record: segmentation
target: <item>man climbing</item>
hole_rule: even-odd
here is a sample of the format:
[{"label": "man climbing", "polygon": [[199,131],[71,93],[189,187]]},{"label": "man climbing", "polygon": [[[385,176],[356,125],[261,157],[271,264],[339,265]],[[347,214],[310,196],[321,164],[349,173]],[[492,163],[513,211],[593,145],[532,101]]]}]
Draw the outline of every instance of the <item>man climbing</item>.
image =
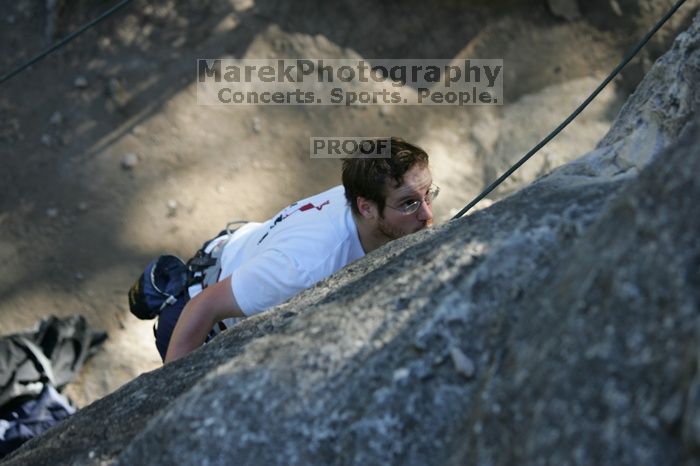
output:
[{"label": "man climbing", "polygon": [[190,299],[184,307],[176,305],[165,307],[160,315],[156,335],[157,346],[166,363],[183,356],[200,346],[211,334],[237,318],[253,315],[283,302],[343,267],[392,240],[432,226],[432,204],[440,189],[433,185],[426,152],[398,138],[391,138],[391,158],[348,158],[343,161],[341,185],[290,205],[273,218],[263,223],[247,223],[230,235],[223,235],[207,244],[203,252],[217,258],[215,266],[206,272],[209,276],[204,278],[205,287],[197,286],[189,288]]}]

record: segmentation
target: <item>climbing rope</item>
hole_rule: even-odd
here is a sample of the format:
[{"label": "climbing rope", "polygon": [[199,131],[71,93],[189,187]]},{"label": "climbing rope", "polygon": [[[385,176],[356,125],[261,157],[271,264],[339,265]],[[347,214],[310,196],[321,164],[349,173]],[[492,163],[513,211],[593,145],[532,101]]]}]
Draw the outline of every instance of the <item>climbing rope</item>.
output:
[{"label": "climbing rope", "polygon": [[612,80],[643,47],[651,38],[681,6],[686,0],[679,0],[627,55],[620,63],[584,102],[565,120],[554,130],[534,147],[530,151],[511,167],[452,218],[452,220],[458,219],[462,216],[485,197],[526,162],[545,145],[551,140],[579,115],[590,103]]},{"label": "climbing rope", "polygon": [[18,67],[0,77],[0,85],[24,70],[47,56],[57,50],[61,48],[80,35],[108,17],[115,13],[120,9],[132,1],[133,0],[123,0],[96,18],[80,27],[80,28],[57,42],[56,43]]}]

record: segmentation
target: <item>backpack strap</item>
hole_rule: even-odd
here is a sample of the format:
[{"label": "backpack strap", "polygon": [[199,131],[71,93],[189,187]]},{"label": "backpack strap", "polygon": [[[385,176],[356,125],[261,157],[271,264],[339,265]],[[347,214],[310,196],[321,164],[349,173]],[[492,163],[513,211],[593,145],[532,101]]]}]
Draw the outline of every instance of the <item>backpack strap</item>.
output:
[{"label": "backpack strap", "polygon": [[[199,285],[202,290],[218,282],[222,270],[221,258],[226,245],[233,239],[233,233],[237,230],[231,225],[249,223],[246,221],[234,221],[228,223],[225,230],[219,233],[216,237],[206,241],[193,257],[187,262],[188,278],[187,286],[188,292],[194,286]],[[207,341],[227,329],[227,324],[220,320],[212,329],[207,337]],[[216,240],[217,242],[208,252],[207,250],[209,245]]]},{"label": "backpack strap", "polygon": [[46,356],[41,348],[36,344],[24,336],[19,336],[18,340],[25,349],[40,370],[40,371],[48,380],[52,385],[56,385],[56,380],[50,359]]},{"label": "backpack strap", "polygon": [[[220,277],[221,269],[221,258],[224,248],[232,238],[236,229],[232,225],[249,223],[246,221],[232,221],[227,224],[225,229],[219,233],[216,237],[206,241],[193,257],[187,262],[188,274],[188,288],[193,285],[200,284],[203,289],[216,283]],[[210,251],[206,251],[209,245],[214,241],[223,236],[227,236],[218,242]]]},{"label": "backpack strap", "polygon": [[214,263],[203,271],[203,275],[202,287],[205,288],[216,283],[220,277],[221,269],[221,258],[224,248],[232,240],[232,235],[228,235],[225,239],[217,243],[212,250],[209,256]]}]

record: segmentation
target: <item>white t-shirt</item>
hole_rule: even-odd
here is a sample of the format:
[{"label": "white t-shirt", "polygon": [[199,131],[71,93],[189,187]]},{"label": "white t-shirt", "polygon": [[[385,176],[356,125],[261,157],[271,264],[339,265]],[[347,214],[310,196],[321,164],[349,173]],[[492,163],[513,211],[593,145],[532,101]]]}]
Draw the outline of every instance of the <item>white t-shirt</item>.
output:
[{"label": "white t-shirt", "polygon": [[[350,207],[345,197],[343,186],[337,186],[326,191],[294,203],[284,209],[271,219],[263,223],[247,223],[237,230],[222,252],[220,281],[230,275],[234,296],[245,315],[250,316],[281,303],[325,278],[350,263],[364,256],[357,229]],[[207,248],[212,249],[217,242],[227,237],[223,237],[212,242]]]}]

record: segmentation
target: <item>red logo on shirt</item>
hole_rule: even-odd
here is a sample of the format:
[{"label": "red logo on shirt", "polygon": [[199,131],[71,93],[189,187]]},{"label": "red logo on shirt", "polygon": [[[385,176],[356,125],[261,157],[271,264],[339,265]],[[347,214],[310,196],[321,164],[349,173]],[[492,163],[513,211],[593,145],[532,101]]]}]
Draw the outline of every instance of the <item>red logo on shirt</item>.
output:
[{"label": "red logo on shirt", "polygon": [[[271,230],[278,224],[293,214],[299,211],[303,212],[308,211],[314,208],[319,211],[321,211],[323,207],[330,204],[329,200],[324,201],[324,202],[317,206],[312,203],[308,203],[302,206],[287,213],[283,213],[278,216],[268,230]],[[261,237],[257,244],[259,244],[268,236],[269,231]],[[296,203],[289,205],[289,208],[294,207]]]},{"label": "red logo on shirt", "polygon": [[[304,211],[311,210],[309,209],[315,208],[320,211],[324,206],[329,204],[330,202],[327,200],[317,207],[313,203],[309,203],[299,208],[298,210],[303,212]],[[288,214],[291,215],[291,214],[292,213]]]}]

